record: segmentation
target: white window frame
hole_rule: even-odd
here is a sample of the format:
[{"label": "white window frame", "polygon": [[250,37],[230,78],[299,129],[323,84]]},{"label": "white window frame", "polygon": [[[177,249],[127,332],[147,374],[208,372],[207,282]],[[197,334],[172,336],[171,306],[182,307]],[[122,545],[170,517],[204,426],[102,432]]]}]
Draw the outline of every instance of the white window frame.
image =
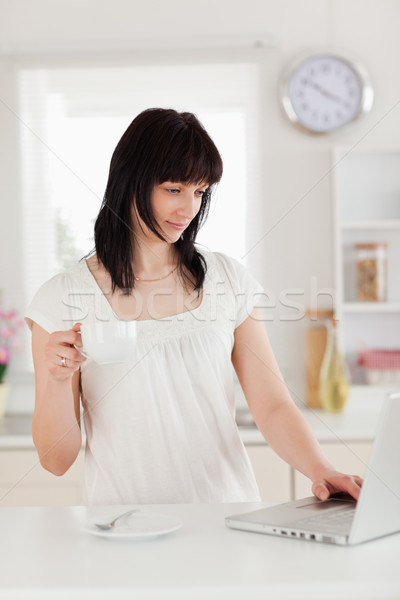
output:
[{"label": "white window frame", "polygon": [[[76,65],[96,66],[107,64],[114,68],[118,65],[135,65],[178,64],[202,62],[204,64],[217,62],[229,64],[240,63],[253,66],[253,91],[248,111],[252,116],[248,124],[248,163],[249,167],[248,188],[248,197],[252,199],[247,224],[247,234],[252,232],[258,220],[262,200],[261,193],[261,155],[263,143],[262,90],[265,80],[264,70],[270,57],[268,52],[251,49],[242,50],[232,49],[209,52],[193,49],[185,53],[172,50],[165,52],[144,51],[135,57],[131,55],[120,55],[112,58],[99,54],[94,57],[38,56],[26,56],[10,57],[7,66],[8,81],[12,85],[11,104],[10,110],[15,116],[14,122],[10,128],[10,133],[13,137],[13,147],[15,159],[19,158],[18,140],[19,136],[18,129],[27,125],[20,121],[17,97],[17,74],[22,69],[49,68],[62,65],[66,68],[72,68]],[[15,185],[15,176],[20,182],[21,168],[20,162],[13,172],[6,173],[2,187],[14,189],[15,204],[8,207],[8,214],[13,222],[12,232],[7,226],[6,219],[0,225],[0,233],[5,248],[8,244],[15,249],[12,266],[4,255],[0,260],[0,270],[3,280],[2,285],[4,289],[3,300],[5,306],[15,308],[22,316],[28,300],[25,294],[25,283],[27,275],[25,271],[21,250],[23,246],[22,207],[22,191],[19,185]],[[33,374],[25,369],[30,357],[30,335],[26,327],[21,335],[21,342],[25,349],[20,356],[15,357],[11,365],[8,379],[15,382],[33,382]],[[207,81],[200,84],[207,89]],[[248,263],[251,269],[251,258]]]}]

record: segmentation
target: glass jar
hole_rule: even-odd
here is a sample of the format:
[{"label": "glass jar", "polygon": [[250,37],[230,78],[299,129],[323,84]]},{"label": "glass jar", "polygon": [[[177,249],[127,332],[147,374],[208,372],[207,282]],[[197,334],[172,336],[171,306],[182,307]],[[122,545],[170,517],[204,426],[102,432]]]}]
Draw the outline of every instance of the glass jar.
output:
[{"label": "glass jar", "polygon": [[356,254],[357,280],[357,297],[359,301],[386,301],[387,297],[387,243],[383,242],[379,243],[361,243],[355,244]]}]

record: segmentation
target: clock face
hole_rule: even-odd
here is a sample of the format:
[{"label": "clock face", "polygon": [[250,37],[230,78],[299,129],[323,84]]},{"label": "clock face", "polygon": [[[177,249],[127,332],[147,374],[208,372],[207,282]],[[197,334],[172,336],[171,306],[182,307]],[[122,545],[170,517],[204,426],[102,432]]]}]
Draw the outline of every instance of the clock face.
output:
[{"label": "clock face", "polygon": [[[368,85],[359,69],[350,62],[335,55],[322,54],[312,56],[299,64],[291,73],[286,82],[282,100],[285,109],[290,119],[304,128],[316,133],[329,132],[348,124],[364,110],[368,110],[372,104],[372,88]],[[365,95],[366,89],[370,93]]]}]

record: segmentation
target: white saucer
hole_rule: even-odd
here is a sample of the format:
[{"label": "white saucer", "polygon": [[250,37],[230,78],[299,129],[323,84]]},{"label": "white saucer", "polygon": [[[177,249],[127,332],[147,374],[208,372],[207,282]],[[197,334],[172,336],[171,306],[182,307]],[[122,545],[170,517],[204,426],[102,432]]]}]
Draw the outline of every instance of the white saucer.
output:
[{"label": "white saucer", "polygon": [[178,529],[182,526],[182,522],[174,517],[155,513],[139,512],[139,511],[119,520],[114,527],[108,530],[102,530],[96,527],[94,523],[102,523],[111,520],[115,515],[115,513],[104,516],[93,517],[84,524],[83,529],[86,532],[98,536],[113,539],[149,539],[170,533]]}]

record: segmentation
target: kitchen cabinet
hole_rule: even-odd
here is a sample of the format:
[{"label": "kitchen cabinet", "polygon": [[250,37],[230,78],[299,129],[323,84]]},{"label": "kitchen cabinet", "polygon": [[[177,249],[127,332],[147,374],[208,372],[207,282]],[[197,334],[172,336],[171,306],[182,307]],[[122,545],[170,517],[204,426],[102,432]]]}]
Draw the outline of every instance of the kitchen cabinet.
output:
[{"label": "kitchen cabinet", "polygon": [[[325,442],[320,444],[327,457],[337,470],[353,475],[364,476],[369,456],[372,446],[372,442]],[[295,471],[294,478],[294,498],[296,499],[311,495],[311,481],[300,472]]]},{"label": "kitchen cabinet", "polygon": [[[81,488],[83,479],[84,463],[84,453],[83,449],[72,467],[61,477],[55,476],[43,469],[39,462],[36,451],[32,449],[0,451],[0,506],[64,506],[81,504]],[[287,501],[291,496],[291,468],[264,443],[246,446],[254,470],[261,493],[262,499],[279,502]]]},{"label": "kitchen cabinet", "polygon": [[[11,415],[3,419],[0,437],[0,506],[52,506],[77,505],[81,503],[81,490],[84,466],[84,452],[83,448],[74,464],[64,476],[57,477],[44,470],[41,466],[34,448],[30,431],[31,415]],[[331,414],[320,411],[303,410],[303,414],[332,463],[339,469],[345,472],[363,474],[374,436],[381,404],[387,390],[382,388],[378,394],[375,389],[354,386],[351,391],[351,396],[343,414]],[[265,442],[260,432],[255,426],[240,426],[240,434],[252,464],[263,501],[284,502],[292,498],[310,495],[310,481],[287,465]]]},{"label": "kitchen cabinet", "polygon": [[[83,478],[83,465],[84,459],[83,450],[67,473],[61,477],[54,476],[41,467],[35,450],[0,451],[0,506],[64,506],[81,504],[81,489]],[[246,448],[257,480],[262,501],[285,502],[291,499],[311,495],[310,482],[306,477],[294,470],[286,463],[265,443],[247,445]],[[345,472],[363,475],[372,444],[366,442],[340,443],[332,442],[320,443],[328,457],[337,468]]]},{"label": "kitchen cabinet", "polygon": [[[83,451],[65,475],[58,477],[44,470],[39,463],[35,450],[0,451],[0,506],[64,506],[81,504],[81,489],[83,478]],[[285,502],[292,498],[310,495],[310,482],[306,477],[290,468],[273,450],[264,443],[246,446],[258,484],[262,501]],[[369,443],[356,443],[345,445],[337,443],[322,443],[323,448],[334,465],[346,472],[363,475],[370,448]]]},{"label": "kitchen cabinet", "polygon": [[[396,349],[400,347],[398,333],[400,329],[400,230],[400,149],[381,149],[338,148],[334,151],[332,172],[334,217],[334,240],[335,284],[336,296],[334,302],[336,316],[339,321],[339,336],[348,365],[352,367],[356,365],[360,351],[368,349]],[[385,301],[359,301],[357,293],[356,251],[355,244],[367,244],[387,244],[387,295]],[[365,372],[361,369],[353,369],[353,383],[358,384],[366,384]]]},{"label": "kitchen cabinet", "polygon": [[256,478],[262,500],[278,502],[284,502],[290,500],[291,496],[291,470],[288,464],[283,461],[271,448],[265,444],[250,445],[246,447]]},{"label": "kitchen cabinet", "polygon": [[58,477],[48,472],[40,465],[36,451],[32,449],[0,451],[0,506],[61,506],[76,505],[81,503],[81,491],[83,476],[83,450],[73,465],[62,477]]},{"label": "kitchen cabinet", "polygon": [[[247,451],[251,460],[259,488],[262,501],[284,502],[312,495],[310,480],[301,473],[293,469],[274,453],[272,449],[266,445],[247,446]],[[366,467],[371,449],[373,443],[366,441],[358,442],[321,442],[321,447],[332,464],[339,470],[345,473],[364,476]]]}]

